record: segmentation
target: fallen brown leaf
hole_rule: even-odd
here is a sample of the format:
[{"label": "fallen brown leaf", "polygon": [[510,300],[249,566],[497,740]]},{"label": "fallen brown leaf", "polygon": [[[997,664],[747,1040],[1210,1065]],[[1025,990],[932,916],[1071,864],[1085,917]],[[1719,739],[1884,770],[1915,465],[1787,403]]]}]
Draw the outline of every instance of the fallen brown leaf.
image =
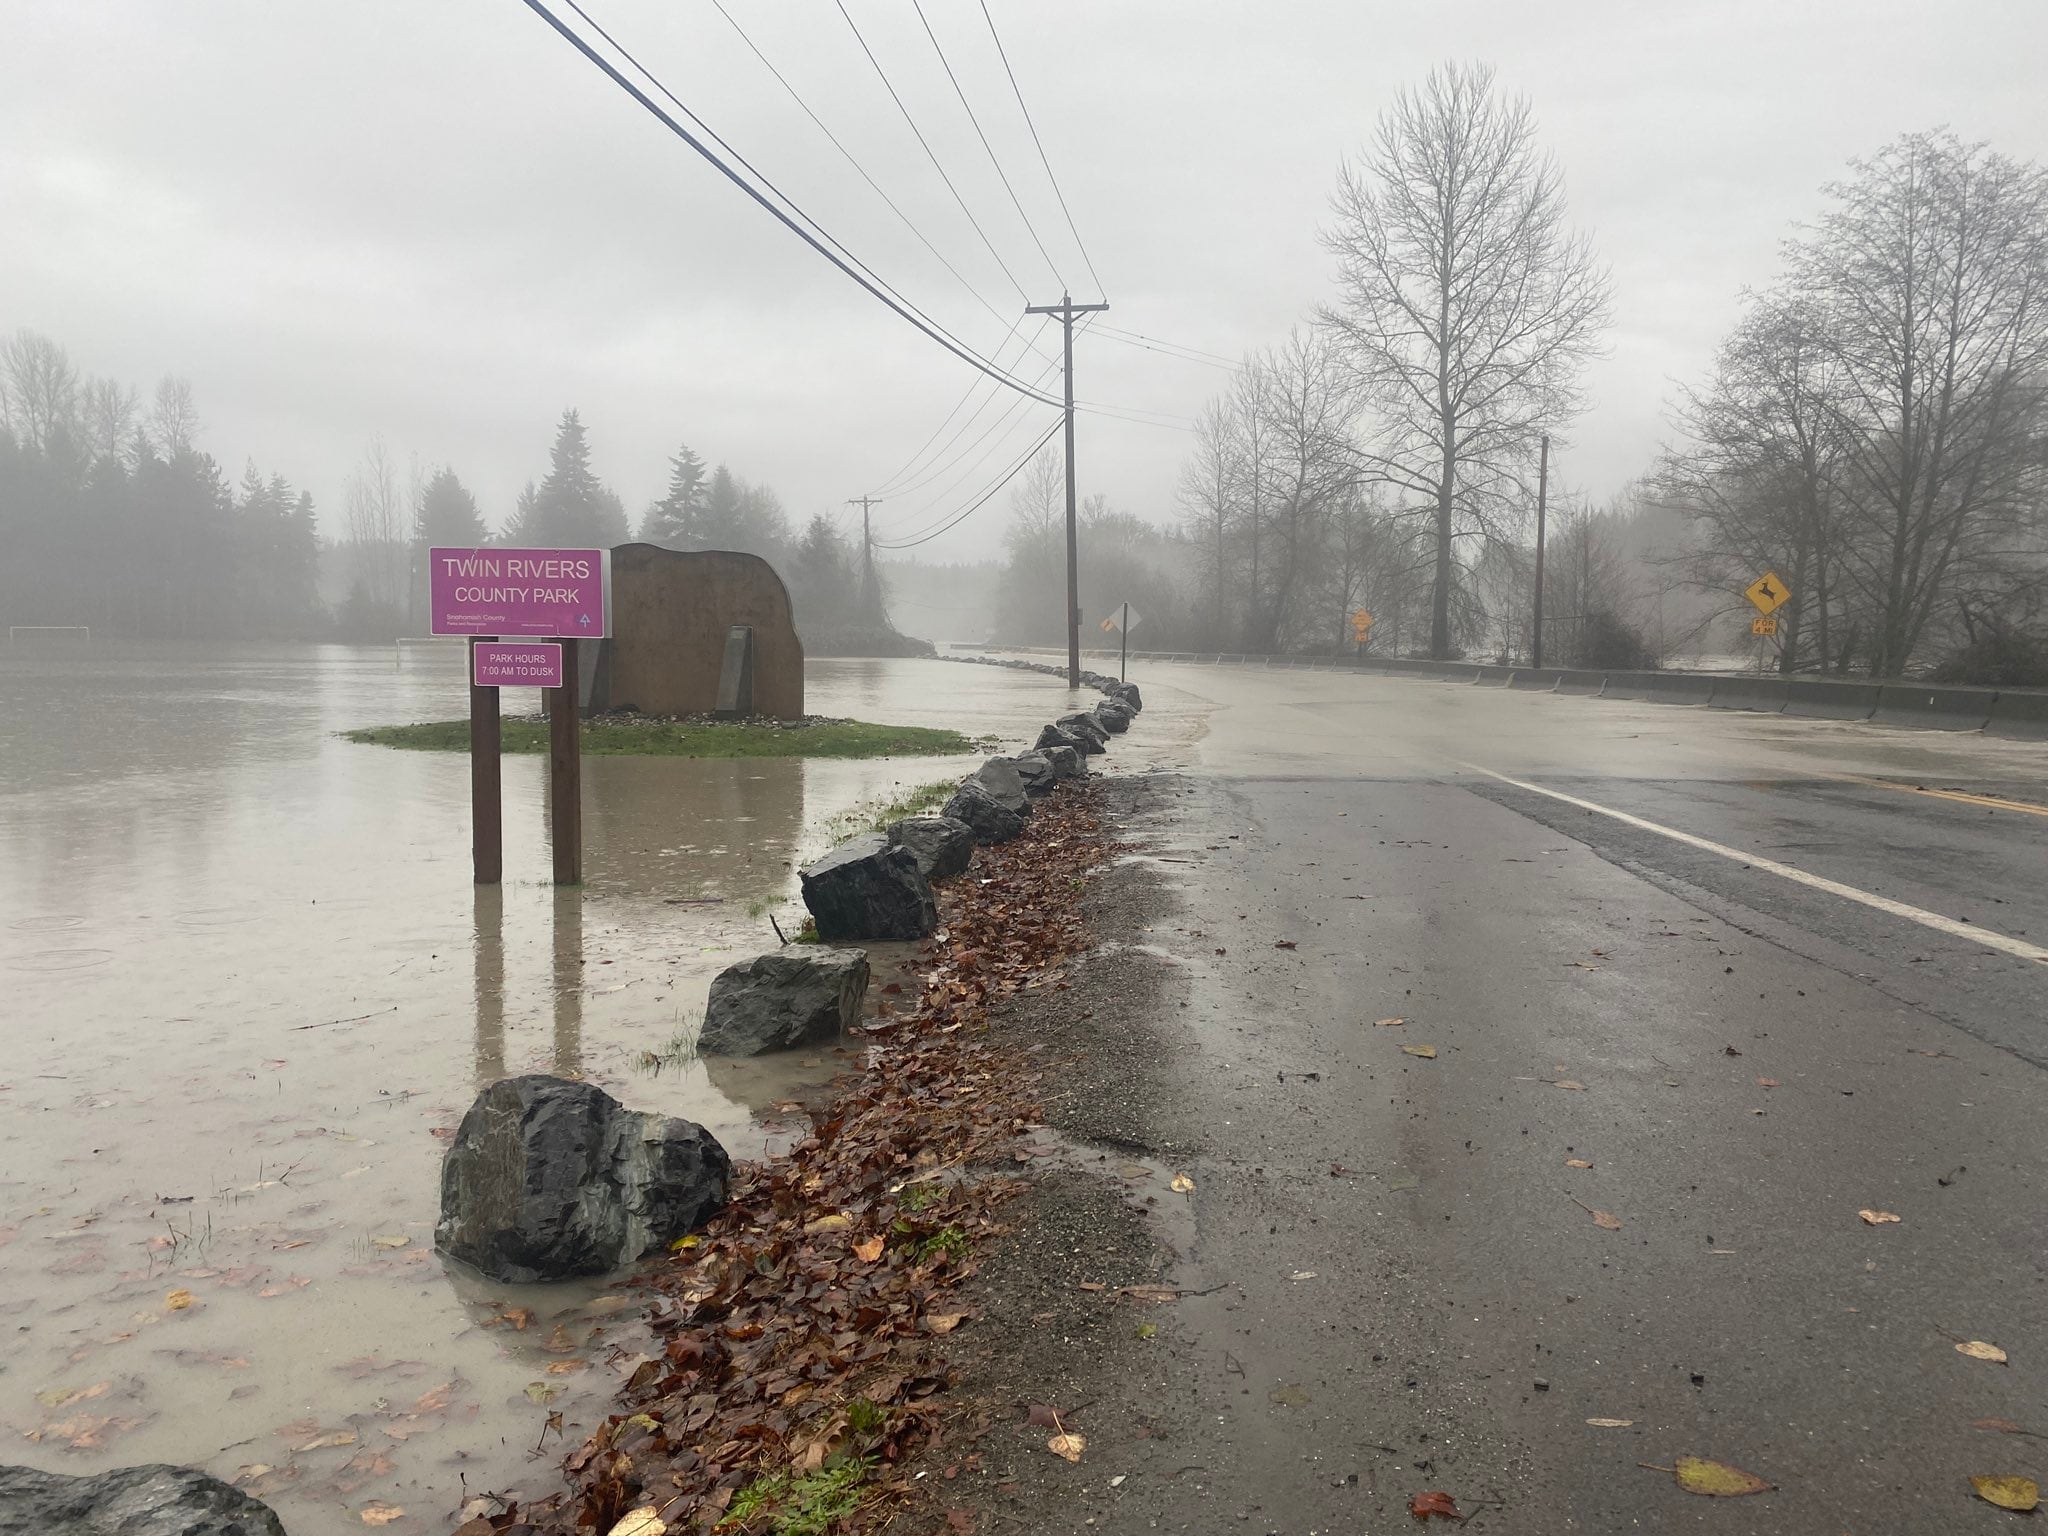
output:
[{"label": "fallen brown leaf", "polygon": [[2034,1511],[2039,1503],[2039,1487],[2033,1479],[2010,1475],[1971,1476],[1970,1482],[1978,1497],[2001,1508],[2022,1513]]},{"label": "fallen brown leaf", "polygon": [[1708,1497],[1737,1497],[1768,1491],[1773,1485],[1750,1473],[1722,1462],[1691,1456],[1677,1457],[1672,1469],[1654,1467],[1650,1470],[1671,1471],[1677,1484],[1687,1492]]},{"label": "fallen brown leaf", "polygon": [[166,1296],[164,1305],[167,1310],[178,1311],[189,1309],[194,1303],[195,1298],[190,1290],[181,1288],[170,1291]]},{"label": "fallen brown leaf", "polygon": [[1582,1170],[1589,1169],[1594,1166],[1592,1162],[1584,1159],[1573,1158],[1566,1160],[1565,1166]]},{"label": "fallen brown leaf", "polygon": [[402,1507],[380,1502],[374,1502],[359,1511],[359,1517],[363,1523],[373,1526],[384,1526],[404,1517],[406,1512]]},{"label": "fallen brown leaf", "polygon": [[1590,1427],[1609,1428],[1631,1427],[1635,1421],[1629,1419],[1596,1417],[1586,1419],[1585,1423]]},{"label": "fallen brown leaf", "polygon": [[1426,1059],[1436,1059],[1437,1051],[1433,1045],[1402,1045],[1402,1052],[1411,1056]]},{"label": "fallen brown leaf", "polygon": [[1767,1089],[1775,1088],[1781,1085],[1780,1080],[1761,1076],[1755,1079],[1758,1085]]},{"label": "fallen brown leaf", "polygon": [[1406,1024],[1405,1018],[1396,1017],[1377,1019],[1375,1027],[1398,1027]]},{"label": "fallen brown leaf", "polygon": [[1995,1345],[1981,1340],[1971,1340],[1958,1343],[1954,1346],[1957,1352],[1974,1359],[2001,1364],[2009,1363],[2006,1351]]},{"label": "fallen brown leaf", "polygon": [[1858,1213],[1864,1223],[1874,1226],[1884,1224],[1901,1222],[1902,1218],[1897,1213],[1874,1209],[1862,1209]]},{"label": "fallen brown leaf", "polygon": [[1451,1494],[1441,1491],[1429,1491],[1414,1495],[1411,1499],[1409,1513],[1417,1520],[1426,1522],[1432,1517],[1461,1521],[1462,1517]]},{"label": "fallen brown leaf", "polygon": [[885,1238],[878,1235],[854,1244],[853,1249],[855,1255],[865,1263],[873,1263],[879,1260],[884,1250],[886,1242]]},{"label": "fallen brown leaf", "polygon": [[1156,1302],[1170,1302],[1178,1300],[1181,1294],[1179,1290],[1171,1286],[1142,1284],[1122,1287],[1118,1288],[1118,1294],[1137,1300]]}]

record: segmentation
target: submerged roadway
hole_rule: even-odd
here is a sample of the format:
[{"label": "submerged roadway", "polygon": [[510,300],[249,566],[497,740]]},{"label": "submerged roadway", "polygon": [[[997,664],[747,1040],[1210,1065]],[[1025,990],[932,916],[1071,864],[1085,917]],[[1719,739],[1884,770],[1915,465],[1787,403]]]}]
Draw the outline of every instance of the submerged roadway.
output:
[{"label": "submerged roadway", "polygon": [[[1135,671],[1148,708],[1113,758],[1161,786],[1124,825],[1162,899],[1109,938],[1153,955],[1169,978],[1123,1022],[1164,1044],[1142,1082],[1097,1120],[1193,1178],[1175,1263],[1171,1347],[1092,1410],[1117,1494],[1036,1512],[1036,1528],[1218,1530],[1344,1532],[1404,1530],[1414,1493],[1447,1490],[1479,1530],[1537,1533],[1661,1530],[1840,1533],[1995,1531],[2017,1518],[1972,1498],[1971,1475],[2048,1471],[2048,744],[1373,676],[1150,664]],[[1692,1497],[1662,1471],[1686,1454],[1729,1462],[1775,1486],[1742,1499]],[[1163,1414],[1173,1449],[1124,1465],[1107,1426]],[[1958,1352],[1970,1340],[1997,1345],[2009,1366]]]}]

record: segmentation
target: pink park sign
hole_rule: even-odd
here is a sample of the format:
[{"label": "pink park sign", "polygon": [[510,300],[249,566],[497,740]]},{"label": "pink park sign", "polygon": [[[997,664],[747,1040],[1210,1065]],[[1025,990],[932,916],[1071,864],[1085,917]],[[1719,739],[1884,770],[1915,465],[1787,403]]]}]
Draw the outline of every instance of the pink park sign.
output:
[{"label": "pink park sign", "polygon": [[480,642],[472,647],[472,680],[476,687],[493,687],[557,688],[563,685],[563,647],[555,642]]},{"label": "pink park sign", "polygon": [[437,548],[430,549],[431,634],[466,636],[596,638],[607,634],[605,594],[608,552],[599,549]]}]

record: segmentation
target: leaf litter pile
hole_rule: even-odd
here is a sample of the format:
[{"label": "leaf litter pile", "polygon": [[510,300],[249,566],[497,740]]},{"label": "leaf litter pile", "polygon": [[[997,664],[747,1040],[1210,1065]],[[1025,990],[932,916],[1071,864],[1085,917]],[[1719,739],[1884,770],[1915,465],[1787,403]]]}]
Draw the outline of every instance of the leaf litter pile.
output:
[{"label": "leaf litter pile", "polygon": [[471,1519],[457,1536],[596,1533],[824,1531],[854,1514],[895,1509],[910,1486],[904,1460],[943,1437],[937,1399],[953,1381],[942,1340],[968,1318],[954,1297],[1005,1200],[1018,1192],[1016,1138],[1039,1123],[1029,1070],[986,1038],[988,1008],[1025,987],[1062,987],[1062,962],[1084,944],[1072,897],[1081,876],[1102,859],[1094,794],[1063,785],[1014,841],[978,852],[971,872],[943,895],[942,926],[922,948],[917,999],[874,1020],[868,1069],[812,1118],[812,1133],[781,1158],[738,1165],[728,1208],[637,1283],[646,1288],[660,1354],[634,1367],[609,1418],[563,1461],[560,1490]]}]

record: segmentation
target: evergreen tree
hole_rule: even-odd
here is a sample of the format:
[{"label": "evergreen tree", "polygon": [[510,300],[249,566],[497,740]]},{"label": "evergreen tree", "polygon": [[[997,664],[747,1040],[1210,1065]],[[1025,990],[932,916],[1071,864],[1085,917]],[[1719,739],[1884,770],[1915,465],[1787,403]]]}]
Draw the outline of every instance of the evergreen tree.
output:
[{"label": "evergreen tree", "polygon": [[590,468],[588,440],[578,412],[574,408],[564,411],[551,453],[550,469],[539,488],[536,499],[536,520],[543,545],[567,547],[592,547],[604,542],[615,508],[620,525],[624,519],[616,497],[607,492]]},{"label": "evergreen tree", "polygon": [[476,548],[488,542],[489,533],[474,497],[450,468],[444,466],[435,473],[427,483],[421,498],[414,528],[414,542],[423,547]]},{"label": "evergreen tree", "polygon": [[629,520],[622,499],[607,487],[599,486],[593,499],[593,534],[590,547],[613,548],[628,541],[631,537]]},{"label": "evergreen tree", "polygon": [[666,494],[648,509],[641,523],[640,537],[643,541],[670,548],[687,548],[703,516],[707,498],[706,470],[702,459],[684,444],[672,459],[671,479]]},{"label": "evergreen tree", "polygon": [[830,518],[820,513],[812,519],[791,551],[788,561],[789,585],[796,624],[808,635],[816,636],[840,629],[852,619],[857,605],[859,584],[849,544]]},{"label": "evergreen tree", "polygon": [[515,510],[506,532],[506,542],[513,546],[541,546],[545,541],[541,520],[538,488],[530,479],[520,492],[515,505]]},{"label": "evergreen tree", "polygon": [[743,520],[742,484],[722,462],[714,472],[707,491],[702,517],[689,538],[689,547],[700,549],[732,549]]}]

